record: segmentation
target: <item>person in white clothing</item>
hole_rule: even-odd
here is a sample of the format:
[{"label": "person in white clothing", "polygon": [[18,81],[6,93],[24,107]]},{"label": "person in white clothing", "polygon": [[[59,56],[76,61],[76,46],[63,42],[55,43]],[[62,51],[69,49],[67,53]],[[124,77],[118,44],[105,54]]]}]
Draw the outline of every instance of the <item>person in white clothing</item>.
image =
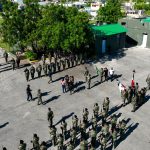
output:
[{"label": "person in white clothing", "polygon": [[112,67],[109,71],[110,79],[112,83],[114,76],[114,71]]}]

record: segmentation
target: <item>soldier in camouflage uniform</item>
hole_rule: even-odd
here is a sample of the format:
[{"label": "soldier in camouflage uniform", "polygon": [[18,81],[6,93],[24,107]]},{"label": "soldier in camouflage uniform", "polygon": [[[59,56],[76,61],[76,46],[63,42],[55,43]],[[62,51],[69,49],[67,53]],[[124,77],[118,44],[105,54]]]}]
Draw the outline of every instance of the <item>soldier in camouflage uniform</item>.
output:
[{"label": "soldier in camouflage uniform", "polygon": [[133,109],[132,110],[131,112],[135,112],[137,105],[138,99],[138,95],[137,94],[133,96],[132,99],[132,103],[131,101]]},{"label": "soldier in camouflage uniform", "polygon": [[81,138],[84,138],[85,140],[86,136],[86,130],[87,124],[84,119],[82,123],[80,119],[80,125],[79,126],[80,128]]},{"label": "soldier in camouflage uniform", "polygon": [[94,118],[92,115],[92,125],[96,130],[97,128],[97,119],[94,115]]},{"label": "soldier in camouflage uniform", "polygon": [[91,74],[88,74],[87,79],[87,89],[90,89],[91,87]]},{"label": "soldier in camouflage uniform", "polygon": [[126,130],[126,124],[125,120],[123,120],[119,122],[119,128],[120,138],[123,138],[124,135]]},{"label": "soldier in camouflage uniform", "polygon": [[50,52],[48,55],[49,62],[50,64],[52,60],[52,56]]},{"label": "soldier in camouflage uniform", "polygon": [[93,126],[89,133],[89,134],[91,145],[94,149],[96,145],[96,140],[97,132],[95,128]]},{"label": "soldier in camouflage uniform", "polygon": [[133,94],[133,92],[131,88],[131,87],[130,85],[127,91],[128,91],[128,98],[127,101],[128,99],[128,104],[131,102]]},{"label": "soldier in camouflage uniform", "polygon": [[87,125],[88,121],[88,118],[89,112],[87,108],[86,108],[84,109],[83,110],[83,119],[86,123]]},{"label": "soldier in camouflage uniform", "polygon": [[44,63],[43,66],[44,75],[47,76],[47,69],[48,67],[46,63]]},{"label": "soldier in camouflage uniform", "polygon": [[116,127],[117,122],[117,118],[115,114],[113,114],[110,121],[111,125],[111,129],[112,133],[113,131]]},{"label": "soldier in camouflage uniform", "polygon": [[75,114],[72,118],[72,125],[76,130],[78,127],[78,118]]},{"label": "soldier in camouflage uniform", "polygon": [[64,141],[62,133],[61,135],[60,133],[57,139],[57,143],[58,147],[57,150],[63,150],[64,149],[63,144]]},{"label": "soldier in camouflage uniform", "polygon": [[36,68],[32,65],[30,69],[31,77],[33,79],[34,79],[35,69]]},{"label": "soldier in camouflage uniform", "polygon": [[147,90],[146,88],[142,88],[141,91],[141,103],[142,105],[145,101],[145,97]]},{"label": "soldier in camouflage uniform", "polygon": [[36,70],[38,74],[39,79],[41,76],[42,67],[41,64],[39,64],[36,69]]},{"label": "soldier in camouflage uniform", "polygon": [[108,136],[109,134],[109,124],[108,123],[104,123],[104,125],[103,125],[101,130],[102,134]]},{"label": "soldier in camouflage uniform", "polygon": [[53,125],[54,126],[50,126],[49,129],[50,136],[52,143],[53,146],[57,145],[56,144],[57,139],[56,134],[57,130],[55,126]]},{"label": "soldier in camouflage uniform", "polygon": [[38,150],[40,149],[39,140],[39,136],[38,138],[37,134],[33,134],[33,140],[30,142],[33,143],[33,149]]},{"label": "soldier in camouflage uniform", "polygon": [[88,148],[88,143],[85,139],[81,139],[80,144],[80,150],[87,150]]},{"label": "soldier in camouflage uniform", "polygon": [[103,102],[103,110],[107,111],[106,112],[107,115],[109,110],[109,105],[110,101],[108,97],[106,97]]},{"label": "soldier in camouflage uniform", "polygon": [[25,144],[23,140],[20,140],[20,144],[19,145],[18,150],[26,150],[26,142]]},{"label": "soldier in camouflage uniform", "polygon": [[99,75],[100,83],[104,82],[103,81],[104,71],[102,67],[99,71]]},{"label": "soldier in camouflage uniform", "polygon": [[48,107],[47,119],[49,122],[50,126],[54,125],[53,124],[54,113],[53,112],[50,107],[49,109]]},{"label": "soldier in camouflage uniform", "polygon": [[74,145],[72,140],[71,139],[68,146],[67,144],[67,150],[74,150]]},{"label": "soldier in camouflage uniform", "polygon": [[93,113],[96,118],[98,118],[99,112],[99,108],[98,103],[96,103],[94,104]]},{"label": "soldier in camouflage uniform", "polygon": [[67,124],[65,120],[63,119],[61,123],[61,126],[60,127],[62,131],[62,136],[63,134],[64,139],[66,139],[67,129]]},{"label": "soldier in camouflage uniform", "polygon": [[75,146],[76,142],[76,140],[77,132],[75,127],[73,127],[70,131],[71,140],[74,146]]},{"label": "soldier in camouflage uniform", "polygon": [[47,150],[46,142],[44,141],[43,141],[40,146],[40,150]]},{"label": "soldier in camouflage uniform", "polygon": [[84,74],[85,78],[85,82],[87,82],[87,78],[89,74],[89,69],[88,71],[87,67],[85,67],[85,73]]},{"label": "soldier in camouflage uniform", "polygon": [[117,142],[116,144],[117,141],[117,133],[118,135],[117,130],[115,127],[114,129],[111,133],[112,143],[113,148],[115,149],[116,147]]},{"label": "soldier in camouflage uniform", "polygon": [[150,74],[149,74],[146,79],[147,85],[147,90],[150,90]]},{"label": "soldier in camouflage uniform", "polygon": [[126,104],[126,100],[128,100],[128,91],[125,89],[121,91],[121,95],[123,102],[123,104],[121,105],[125,106]]},{"label": "soldier in camouflage uniform", "polygon": [[30,72],[29,74],[29,69],[26,68],[26,69],[24,70],[26,79],[27,83],[29,80],[29,76]]},{"label": "soldier in camouflage uniform", "polygon": [[101,146],[101,150],[106,150],[107,140],[107,139],[106,135],[101,134],[99,137],[99,141]]},{"label": "soldier in camouflage uniform", "polygon": [[40,89],[39,88],[37,93],[38,101],[38,105],[43,104],[42,99],[42,94]]}]

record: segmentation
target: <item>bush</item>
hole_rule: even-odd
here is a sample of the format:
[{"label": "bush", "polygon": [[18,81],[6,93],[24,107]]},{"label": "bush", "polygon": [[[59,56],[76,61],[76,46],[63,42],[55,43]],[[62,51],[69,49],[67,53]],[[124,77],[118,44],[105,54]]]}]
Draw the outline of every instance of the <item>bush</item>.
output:
[{"label": "bush", "polygon": [[25,55],[29,60],[33,60],[37,59],[37,54],[31,51],[27,51],[26,53],[25,51]]}]

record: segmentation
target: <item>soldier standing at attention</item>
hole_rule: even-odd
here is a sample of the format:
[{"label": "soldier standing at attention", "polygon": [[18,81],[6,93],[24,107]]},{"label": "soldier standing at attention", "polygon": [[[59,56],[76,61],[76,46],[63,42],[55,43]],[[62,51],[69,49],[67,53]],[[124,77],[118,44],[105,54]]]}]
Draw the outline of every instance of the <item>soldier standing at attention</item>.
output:
[{"label": "soldier standing at attention", "polygon": [[90,89],[91,88],[90,84],[91,86],[91,74],[88,74],[87,77],[87,89]]},{"label": "soldier standing at attention", "polygon": [[77,131],[75,127],[73,127],[70,131],[71,140],[74,146],[75,146],[77,138],[76,139],[77,133]]},{"label": "soldier standing at attention", "polygon": [[121,91],[121,95],[123,102],[122,106],[123,104],[123,108],[126,104],[126,98],[128,101],[128,91],[125,89]]},{"label": "soldier standing at attention", "polygon": [[88,71],[87,67],[85,67],[85,73],[84,74],[85,78],[85,82],[87,82],[87,77],[89,73],[89,69]]},{"label": "soldier standing at attention", "polygon": [[95,128],[93,126],[92,129],[91,129],[89,134],[90,138],[90,140],[92,148],[95,148],[96,144],[96,139],[97,133]]},{"label": "soldier standing at attention", "polygon": [[47,76],[47,64],[45,63],[44,62],[43,67],[44,75]]},{"label": "soldier standing at attention", "polygon": [[72,125],[76,130],[78,127],[78,118],[75,114],[72,118]]},{"label": "soldier standing at attention", "polygon": [[42,67],[41,64],[39,64],[36,69],[36,70],[38,74],[39,79],[41,76]]},{"label": "soldier standing at attention", "polygon": [[40,146],[40,150],[47,150],[46,143],[47,142],[43,141],[42,142]]},{"label": "soldier standing at attention", "polygon": [[150,74],[149,74],[146,79],[147,85],[147,90],[150,90]]},{"label": "soldier standing at attention", "polygon": [[88,122],[88,118],[89,112],[87,108],[86,108],[84,109],[83,110],[83,122],[84,120],[87,125]]},{"label": "soldier standing at attention", "polygon": [[99,112],[99,108],[98,103],[96,103],[95,102],[94,107],[93,109],[94,117],[98,118]]},{"label": "soldier standing at attention", "polygon": [[17,68],[21,67],[20,66],[20,57],[18,55],[16,59]]},{"label": "soldier standing at attention", "polygon": [[18,150],[26,150],[26,142],[25,144],[23,140],[20,140],[20,144],[19,145]]},{"label": "soldier standing at attention", "polygon": [[66,137],[67,131],[67,124],[65,120],[63,119],[61,123],[61,126],[60,127],[62,131],[62,134],[65,140]]},{"label": "soldier standing at attention", "polygon": [[132,98],[132,103],[131,101],[133,108],[131,112],[135,112],[137,106],[138,96],[136,95],[135,94]]},{"label": "soldier standing at attention", "polygon": [[8,53],[5,51],[3,55],[3,57],[5,58],[6,64],[8,61]]},{"label": "soldier standing at attention", "polygon": [[38,101],[38,105],[43,104],[42,99],[42,94],[40,89],[39,88],[37,93]]},{"label": "soldier standing at attention", "polygon": [[33,134],[33,140],[30,142],[33,143],[33,149],[38,150],[40,149],[39,140],[39,136],[38,138],[37,134]]},{"label": "soldier standing at attention", "polygon": [[87,150],[88,148],[88,143],[85,139],[81,138],[80,145],[80,150]]},{"label": "soldier standing at attention", "polygon": [[57,145],[56,144],[57,139],[56,134],[57,130],[55,126],[53,125],[54,126],[49,126],[49,131],[51,139],[53,146]]},{"label": "soldier standing at attention", "polygon": [[[31,91],[32,91],[30,87],[30,85],[27,85],[26,91],[27,95],[27,101],[33,100],[32,99],[32,95]],[[29,99],[30,97],[30,100]]]},{"label": "soldier standing at attention", "polygon": [[32,80],[34,79],[35,69],[36,68],[32,65],[30,69],[31,76]]},{"label": "soldier standing at attention", "polygon": [[29,69],[26,68],[24,71],[25,73],[26,80],[28,83],[29,79]]},{"label": "soldier standing at attention", "polygon": [[50,109],[52,108],[48,108],[47,119],[49,122],[50,126],[54,125],[53,124],[53,119],[54,115],[52,110]]},{"label": "soldier standing at attention", "polygon": [[106,116],[108,113],[109,109],[109,105],[110,101],[108,97],[106,97],[103,102],[103,110],[107,111],[106,112]]},{"label": "soldier standing at attention", "polygon": [[15,59],[13,57],[11,61],[12,67],[12,69],[15,70]]},{"label": "soldier standing at attention", "polygon": [[60,133],[57,140],[58,148],[57,150],[63,150],[64,148],[63,143],[64,141],[62,133],[61,135]]}]

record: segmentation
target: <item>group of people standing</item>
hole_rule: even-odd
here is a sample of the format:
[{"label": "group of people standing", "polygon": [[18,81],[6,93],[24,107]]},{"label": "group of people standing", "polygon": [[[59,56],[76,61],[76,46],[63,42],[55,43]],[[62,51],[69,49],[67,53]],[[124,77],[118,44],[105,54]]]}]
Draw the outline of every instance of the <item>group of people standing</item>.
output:
[{"label": "group of people standing", "polygon": [[[26,91],[27,97],[27,101],[32,101],[33,100],[32,91],[30,87],[30,85],[27,85]],[[38,105],[43,104],[44,104],[42,100],[42,96],[41,89],[38,89],[37,93],[37,97],[38,101],[37,103]]]},{"label": "group of people standing", "polygon": [[[124,139],[123,138],[127,130],[126,121],[123,119],[118,119],[117,115],[113,113],[110,117],[109,115],[109,111],[110,99],[106,97],[103,102],[101,111],[98,103],[94,103],[93,109],[92,118],[89,118],[89,111],[87,108],[83,108],[82,117],[82,119],[79,119],[76,114],[72,116],[72,124],[70,128],[68,128],[68,124],[64,118],[62,118],[60,125],[60,129],[61,133],[59,133],[55,125],[53,124],[54,114],[51,108],[48,108],[47,119],[49,123],[49,131],[51,144],[54,146],[57,146],[57,150],[74,150],[78,145],[78,141],[80,141],[80,150],[95,150],[97,144],[100,146],[101,150],[105,150],[107,147],[107,145],[110,141],[114,149],[117,145],[117,141],[120,139]],[[31,142],[33,144],[33,148],[31,149],[40,150],[47,150],[47,145],[45,141],[42,141],[40,145],[40,139],[36,133],[34,133]],[[20,143],[18,149],[21,150],[26,150],[27,144],[22,140],[20,140]],[[88,143],[88,138],[90,138],[90,143]],[[5,150],[7,149],[2,149]]]},{"label": "group of people standing", "polygon": [[[20,67],[20,62],[21,60],[19,55],[17,53],[16,55],[16,59],[12,58],[10,61],[12,68],[12,70],[16,70],[15,69]],[[8,63],[8,53],[5,51],[3,55],[4,59],[5,57],[5,62]]]},{"label": "group of people standing", "polygon": [[127,88],[123,88],[123,90],[121,90],[121,95],[123,103],[122,106],[124,106],[130,103],[131,103],[133,108],[132,111],[133,112],[135,112],[137,108],[138,108],[143,104],[145,103],[145,99],[146,93],[148,89],[145,87],[141,88],[140,90],[139,85],[136,81],[136,83],[135,86],[130,86]]},{"label": "group of people standing", "polygon": [[74,83],[74,76],[71,76],[67,75],[61,80],[62,92],[64,93],[68,92],[69,90],[71,95],[74,91],[75,84]]}]

